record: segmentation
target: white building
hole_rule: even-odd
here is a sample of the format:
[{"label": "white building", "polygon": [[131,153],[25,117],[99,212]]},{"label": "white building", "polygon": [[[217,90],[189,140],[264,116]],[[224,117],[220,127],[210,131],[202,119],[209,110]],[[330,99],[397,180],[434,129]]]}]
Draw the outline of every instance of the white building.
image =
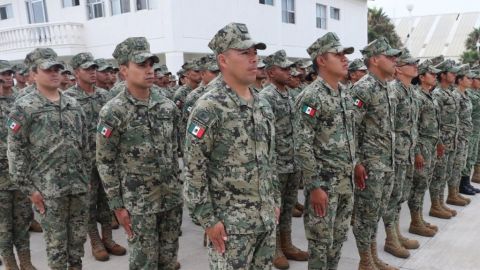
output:
[{"label": "white building", "polygon": [[295,58],[307,58],[306,48],[317,38],[329,31],[336,32],[344,45],[354,46],[357,50],[355,56],[360,56],[358,50],[367,43],[367,0],[0,0],[0,59],[23,61],[24,55],[36,47],[51,47],[63,58],[68,58],[79,52],[90,51],[95,57],[110,58],[116,44],[131,36],[144,36],[149,40],[152,52],[158,54],[162,63],[166,63],[171,70],[177,71],[185,60],[199,54],[212,53],[207,44],[218,29],[231,22],[242,22],[247,24],[252,38],[267,43],[267,50],[259,53],[265,55],[284,48],[289,56]]}]

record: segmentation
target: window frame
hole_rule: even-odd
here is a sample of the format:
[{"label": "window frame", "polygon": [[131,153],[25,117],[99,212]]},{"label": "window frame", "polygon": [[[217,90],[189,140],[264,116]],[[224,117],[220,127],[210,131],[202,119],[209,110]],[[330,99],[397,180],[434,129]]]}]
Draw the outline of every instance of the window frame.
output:
[{"label": "window frame", "polygon": [[[340,21],[341,17],[341,15],[340,8],[335,8],[337,7],[330,6],[330,11],[329,9],[330,15],[330,19],[336,20]],[[337,14],[338,14],[338,18],[334,15]]]},{"label": "window frame", "polygon": [[294,24],[296,23],[296,17],[295,4],[295,0],[282,0],[282,21],[283,23]]},{"label": "window frame", "polygon": [[[62,8],[68,8],[73,7],[80,6],[80,0],[62,0]],[[65,2],[67,1],[72,5],[65,5]],[[75,1],[76,3],[76,4],[74,3]]]},{"label": "window frame", "polygon": [[[45,0],[25,0],[26,7],[29,24],[41,23],[45,23],[48,22],[48,18],[46,2]],[[37,21],[38,19],[35,15],[34,8],[34,4],[36,4],[37,3],[42,3],[42,17],[43,21]]]},{"label": "window frame", "polygon": [[[105,9],[105,0],[86,0],[87,14],[88,21],[89,20],[96,19],[105,17],[106,16]],[[96,13],[95,6],[99,6],[97,5],[101,6],[101,12],[102,12],[101,16],[96,16],[95,11]]]},{"label": "window frame", "polygon": [[[147,10],[151,9],[150,8],[150,0],[134,0],[136,1],[135,5],[136,11]],[[146,8],[139,9],[138,6],[139,8],[139,1],[145,1],[146,7]]]},{"label": "window frame", "polygon": [[[316,28],[326,30],[327,28],[327,6],[319,3],[316,3],[316,9],[315,7],[316,13]],[[324,16],[323,18],[321,12],[319,12],[319,10],[323,10],[324,12]],[[322,27],[322,23],[323,21],[323,26],[325,27]]]},{"label": "window frame", "polygon": [[[131,12],[130,1],[131,0],[110,0],[110,12],[111,16],[114,16],[123,14]],[[120,5],[120,12],[118,13],[114,13],[114,1],[118,2]],[[124,7],[124,1],[128,1],[128,5],[127,3]]]},{"label": "window frame", "polygon": [[[12,3],[5,3],[7,4],[0,5],[0,11],[3,7],[5,10],[5,18],[1,18],[1,11],[0,14],[0,21],[11,19],[14,17],[13,14],[13,7]],[[10,14],[10,18],[9,16]]]},{"label": "window frame", "polygon": [[259,4],[273,6],[275,5],[275,0],[259,0]]}]

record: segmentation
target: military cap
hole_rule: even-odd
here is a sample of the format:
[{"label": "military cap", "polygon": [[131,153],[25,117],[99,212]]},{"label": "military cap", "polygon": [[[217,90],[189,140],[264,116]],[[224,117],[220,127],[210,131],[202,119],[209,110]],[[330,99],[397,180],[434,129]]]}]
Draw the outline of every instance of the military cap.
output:
[{"label": "military cap", "polygon": [[287,68],[293,65],[294,63],[288,59],[285,51],[284,50],[280,50],[268,56],[263,60],[267,68],[274,66],[277,66],[281,68]]},{"label": "military cap", "polygon": [[113,69],[113,68],[112,64],[105,59],[103,58],[99,58],[94,60],[94,63],[98,66],[97,71],[101,71],[100,72],[104,71],[108,69]]},{"label": "military cap", "polygon": [[442,71],[440,72],[449,72],[456,73],[460,70],[459,69],[456,65],[455,67],[455,62],[453,60],[447,59],[436,66],[434,67]]},{"label": "military cap", "polygon": [[435,66],[439,64],[444,61],[445,61],[445,59],[443,55],[438,55],[440,56],[437,56],[433,58],[430,59],[432,63],[433,66]]},{"label": "military cap", "polygon": [[118,62],[117,61],[113,59],[113,60],[110,61],[111,67],[112,65],[113,70],[118,72],[119,70]]},{"label": "military cap", "polygon": [[176,82],[177,80],[176,76],[175,75],[171,75],[170,78],[170,80],[168,81],[172,82]]},{"label": "military cap", "polygon": [[265,68],[265,64],[263,60],[261,59],[259,59],[257,63],[257,69],[261,69]]},{"label": "military cap", "polygon": [[476,74],[472,72],[471,72],[469,64],[465,64],[458,67],[458,71],[456,75],[459,76],[465,76],[469,78],[474,78]]},{"label": "military cap", "polygon": [[202,68],[209,71],[213,71],[214,72],[219,70],[218,64],[215,56],[216,55],[210,54],[207,55],[201,58]]},{"label": "military cap", "polygon": [[177,75],[180,77],[184,76],[185,71],[182,67],[178,72],[177,70]]},{"label": "military cap", "polygon": [[348,71],[355,71],[359,70],[362,71],[366,71],[368,69],[365,64],[364,61],[364,59],[360,58],[356,58],[358,59],[354,59],[350,64],[349,62]]},{"label": "military cap", "polygon": [[21,63],[20,63],[13,65],[12,68],[15,72],[19,74],[24,76],[28,74],[28,68],[25,64]]},{"label": "military cap", "polygon": [[300,68],[305,69],[314,64],[312,62],[310,59],[301,59],[296,61],[295,60],[294,65],[298,68]]},{"label": "military cap", "polygon": [[475,79],[480,79],[480,70],[472,70],[472,72],[476,75],[472,78]]},{"label": "military cap", "polygon": [[302,73],[299,72],[296,67],[292,66],[290,69],[290,75],[294,77],[301,75]]},{"label": "military cap", "polygon": [[222,53],[229,49],[236,49],[241,50],[248,49],[253,47],[257,49],[262,50],[266,49],[265,43],[252,41],[246,25],[242,23],[230,23],[221,29],[216,33],[212,39],[208,44],[209,48],[217,54]]},{"label": "military cap", "polygon": [[73,68],[68,64],[66,64],[62,63],[64,67],[61,72],[61,74],[68,72],[68,73],[73,74],[74,74]]},{"label": "military cap", "polygon": [[419,75],[423,75],[427,73],[427,72],[435,74],[437,74],[441,72],[442,71],[436,68],[435,68],[431,59],[428,59],[424,61],[418,66],[418,73]]},{"label": "military cap", "polygon": [[154,63],[159,63],[159,58],[155,55],[150,52],[150,45],[145,37],[130,37],[125,40],[117,45],[112,55],[117,61],[119,65],[125,64],[129,61],[139,64],[144,62],[148,59],[152,59]]},{"label": "military cap", "polygon": [[13,73],[15,72],[13,68],[12,67],[12,66],[9,61],[5,60],[0,60],[0,73],[6,72],[9,71]]},{"label": "military cap", "polygon": [[401,55],[397,58],[397,65],[401,66],[402,65],[406,65],[417,64],[419,63],[419,59],[413,57],[410,52],[407,48],[403,48],[402,51]]},{"label": "military cap", "polygon": [[28,66],[30,68],[35,68],[37,67],[43,70],[48,69],[54,66],[58,66],[62,68],[63,68],[63,64],[57,60],[57,55],[53,49],[49,48],[37,48],[32,51],[33,52],[28,53],[24,61],[24,64]]},{"label": "military cap", "polygon": [[342,52],[346,54],[350,54],[354,52],[354,47],[344,47],[341,45],[339,37],[333,32],[329,32],[319,38],[312,44],[307,48],[307,53],[310,55],[311,59],[315,59],[319,55],[330,52],[333,53],[338,53]]},{"label": "military cap", "polygon": [[400,56],[402,52],[401,50],[395,49],[391,47],[388,41],[385,37],[380,37],[371,42],[361,50],[362,55],[366,58],[382,54],[388,56]]},{"label": "military cap", "polygon": [[201,62],[199,58],[197,59],[191,59],[187,61],[182,65],[182,69],[186,71],[190,70],[194,70],[197,71],[201,70]]},{"label": "military cap", "polygon": [[70,62],[70,66],[71,65],[73,69],[81,68],[82,69],[87,69],[93,66],[98,67],[98,65],[94,63],[94,58],[92,54],[88,52],[84,52],[74,55]]},{"label": "military cap", "polygon": [[155,72],[160,70],[161,68],[161,64],[160,63],[156,63],[153,65],[153,69]]},{"label": "military cap", "polygon": [[75,76],[70,74],[69,76],[68,74],[68,78],[70,81],[75,80],[76,80]]}]

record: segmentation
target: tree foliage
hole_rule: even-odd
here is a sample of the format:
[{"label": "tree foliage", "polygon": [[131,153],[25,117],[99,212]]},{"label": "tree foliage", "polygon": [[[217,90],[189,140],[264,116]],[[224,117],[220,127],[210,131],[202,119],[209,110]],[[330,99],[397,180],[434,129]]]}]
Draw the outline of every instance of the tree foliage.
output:
[{"label": "tree foliage", "polygon": [[392,47],[397,48],[402,47],[402,43],[398,35],[395,30],[395,28],[391,21],[385,13],[382,8],[369,8],[368,13],[368,43],[376,39],[381,36],[386,37]]}]

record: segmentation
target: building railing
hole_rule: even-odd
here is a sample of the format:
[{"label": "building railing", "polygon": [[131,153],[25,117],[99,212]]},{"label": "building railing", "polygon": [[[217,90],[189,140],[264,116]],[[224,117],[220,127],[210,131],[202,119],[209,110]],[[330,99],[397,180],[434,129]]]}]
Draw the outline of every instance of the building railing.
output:
[{"label": "building railing", "polygon": [[83,24],[79,23],[65,22],[61,22],[57,23],[51,23],[31,24],[12,28],[0,29],[0,51],[12,50],[24,48],[46,47],[62,45],[83,45],[85,44],[83,36]]}]

